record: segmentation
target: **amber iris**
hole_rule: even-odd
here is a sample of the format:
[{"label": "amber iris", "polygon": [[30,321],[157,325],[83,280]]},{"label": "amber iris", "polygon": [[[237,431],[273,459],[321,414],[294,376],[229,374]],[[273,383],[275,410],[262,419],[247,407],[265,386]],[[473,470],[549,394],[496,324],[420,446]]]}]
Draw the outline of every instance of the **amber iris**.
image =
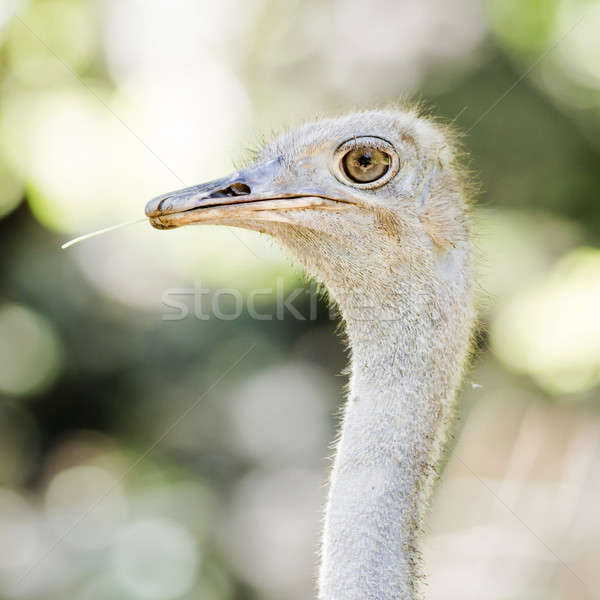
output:
[{"label": "amber iris", "polygon": [[389,169],[391,162],[390,156],[386,153],[373,147],[351,149],[342,159],[342,164],[343,170],[347,177],[353,181],[359,183],[370,183],[382,177]]}]

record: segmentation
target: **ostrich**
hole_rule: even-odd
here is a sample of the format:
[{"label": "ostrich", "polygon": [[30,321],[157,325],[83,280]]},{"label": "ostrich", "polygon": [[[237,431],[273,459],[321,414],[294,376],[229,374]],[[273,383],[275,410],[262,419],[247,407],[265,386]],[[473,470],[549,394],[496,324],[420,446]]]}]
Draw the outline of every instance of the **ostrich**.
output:
[{"label": "ostrich", "polygon": [[453,411],[455,394],[466,362],[474,317],[472,251],[467,213],[466,188],[450,130],[419,114],[418,109],[406,108],[366,111],[313,122],[281,135],[263,149],[252,165],[221,179],[163,195],[147,203],[146,214],[154,228],[167,229],[193,224],[224,224],[266,233],[279,241],[302,262],[309,274],[324,284],[341,311],[351,352],[351,378],[331,476],[322,537],[319,594],[320,600],[412,600],[422,597],[419,539],[425,511]]}]

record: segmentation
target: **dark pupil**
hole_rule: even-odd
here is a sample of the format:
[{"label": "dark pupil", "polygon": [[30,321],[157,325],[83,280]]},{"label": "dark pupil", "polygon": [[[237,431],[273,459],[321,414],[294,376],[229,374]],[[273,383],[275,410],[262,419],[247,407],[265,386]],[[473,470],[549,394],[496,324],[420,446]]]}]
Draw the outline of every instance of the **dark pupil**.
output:
[{"label": "dark pupil", "polygon": [[360,166],[365,167],[370,166],[372,161],[371,154],[367,151],[358,158],[358,162]]},{"label": "dark pupil", "polygon": [[356,148],[348,152],[342,159],[342,166],[345,173],[349,179],[358,183],[369,183],[375,181],[383,176],[388,171],[391,160],[388,154],[376,148]]}]

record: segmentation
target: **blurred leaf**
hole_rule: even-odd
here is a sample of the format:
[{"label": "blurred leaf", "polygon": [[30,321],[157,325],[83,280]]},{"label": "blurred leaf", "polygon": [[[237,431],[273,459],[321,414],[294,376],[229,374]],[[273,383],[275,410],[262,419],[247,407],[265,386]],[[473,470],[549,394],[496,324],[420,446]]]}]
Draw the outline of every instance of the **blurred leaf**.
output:
[{"label": "blurred leaf", "polygon": [[513,370],[531,375],[544,390],[556,394],[561,394],[585,391],[600,383],[600,320],[597,315],[600,304],[600,250],[592,248],[579,248],[561,259],[550,274],[517,294],[500,313],[493,323],[491,330],[491,347],[499,358]]}]

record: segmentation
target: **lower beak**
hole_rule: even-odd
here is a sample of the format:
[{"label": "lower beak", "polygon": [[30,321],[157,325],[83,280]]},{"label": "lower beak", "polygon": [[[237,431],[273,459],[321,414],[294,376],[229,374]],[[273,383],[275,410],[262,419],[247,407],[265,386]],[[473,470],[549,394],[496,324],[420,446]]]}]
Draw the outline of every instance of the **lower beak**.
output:
[{"label": "lower beak", "polygon": [[340,206],[340,201],[325,196],[317,190],[307,186],[299,186],[292,190],[279,183],[278,179],[281,169],[280,160],[275,160],[233,174],[227,177],[162,195],[150,201],[144,210],[153,227],[160,229],[174,228],[195,223],[219,223],[249,219],[254,220],[273,220],[274,212],[278,213],[277,220],[282,220],[281,212],[286,210],[317,207],[325,209]]}]

